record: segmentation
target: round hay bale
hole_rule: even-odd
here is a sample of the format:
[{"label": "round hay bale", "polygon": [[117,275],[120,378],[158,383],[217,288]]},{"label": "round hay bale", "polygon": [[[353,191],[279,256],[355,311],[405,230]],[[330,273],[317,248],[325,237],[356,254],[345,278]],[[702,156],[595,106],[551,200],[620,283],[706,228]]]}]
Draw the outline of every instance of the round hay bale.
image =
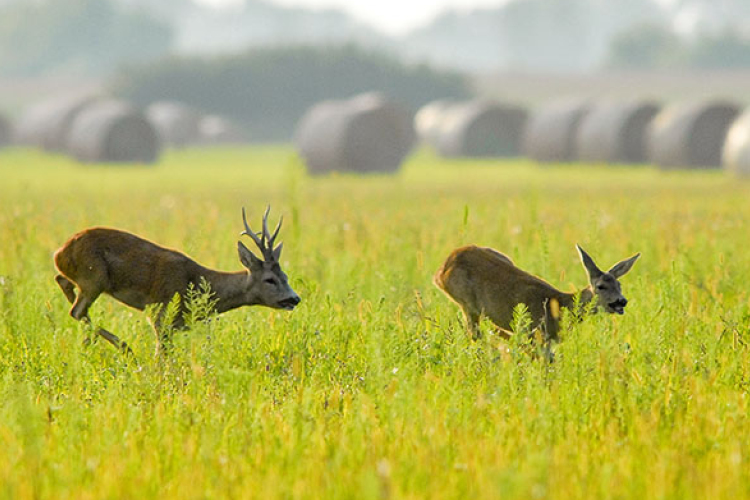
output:
[{"label": "round hay bale", "polygon": [[64,152],[67,141],[67,137],[72,123],[81,110],[98,100],[98,96],[76,94],[59,96],[40,102],[32,106],[23,114],[16,127],[15,140],[19,144],[38,147],[49,151]]},{"label": "round hay bale", "polygon": [[701,102],[671,106],[658,114],[654,119],[648,129],[648,140],[649,160],[663,168],[717,168],[721,166],[721,154],[728,129],[741,110],[737,105],[725,102]]},{"label": "round hay bale", "polygon": [[13,142],[13,131],[12,126],[10,120],[0,114],[0,147],[7,146]]},{"label": "round hay bale", "polygon": [[361,113],[369,113],[382,116],[382,120],[387,120],[389,124],[397,134],[398,140],[392,144],[401,161],[410,151],[413,147],[416,140],[416,133],[414,129],[413,122],[414,115],[407,108],[387,99],[386,96],[378,92],[370,92],[353,97],[351,100],[353,107]]},{"label": "round hay bale", "polygon": [[299,122],[295,136],[296,147],[312,173],[322,173],[333,171],[380,172],[397,170],[412,147],[415,139],[411,116],[407,111],[378,94],[366,94],[344,101],[324,101],[312,107]]},{"label": "round hay bale", "polygon": [[733,122],[728,131],[722,153],[722,161],[724,169],[737,175],[746,176],[750,175],[750,110],[746,110]]},{"label": "round hay bale", "polygon": [[528,113],[521,107],[479,100],[475,100],[451,106],[443,112],[443,122],[438,136],[437,147],[439,154],[445,157],[513,157],[520,155],[522,138]]},{"label": "round hay bale", "polygon": [[68,138],[67,148],[69,153],[81,162],[143,163],[154,163],[158,158],[161,148],[157,132],[143,114],[128,104],[120,101],[106,100],[86,107],[74,120]]},{"label": "round hay bale", "polygon": [[201,143],[206,144],[238,144],[248,142],[248,134],[241,126],[229,119],[218,115],[206,115],[201,118],[199,124],[199,131]]},{"label": "round hay bale", "polygon": [[577,159],[576,138],[580,124],[590,109],[589,103],[580,101],[571,101],[567,100],[554,102],[535,111],[529,119],[524,133],[523,148],[525,155],[539,162],[569,162]]},{"label": "round hay bale", "polygon": [[178,147],[184,147],[199,142],[201,138],[200,124],[201,120],[201,114],[189,106],[178,101],[160,101],[150,104],[146,109],[146,116],[156,129],[163,144]]},{"label": "round hay bale", "polygon": [[419,109],[414,118],[414,127],[417,135],[420,140],[437,148],[437,146],[443,122],[444,115],[452,106],[456,104],[454,101],[444,100],[437,100],[429,103]]},{"label": "round hay bale", "polygon": [[648,158],[646,135],[648,126],[661,107],[657,104],[652,102],[632,101],[631,102],[609,103],[596,106],[584,117],[578,129],[577,138],[577,157],[579,161],[612,163],[645,163]]}]

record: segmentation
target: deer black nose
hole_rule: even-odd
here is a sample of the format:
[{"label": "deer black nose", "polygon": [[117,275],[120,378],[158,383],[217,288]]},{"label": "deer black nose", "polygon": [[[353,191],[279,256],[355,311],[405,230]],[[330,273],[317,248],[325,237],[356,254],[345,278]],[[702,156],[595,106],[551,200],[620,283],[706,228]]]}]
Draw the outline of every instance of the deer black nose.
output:
[{"label": "deer black nose", "polygon": [[290,310],[294,309],[302,300],[296,294],[283,300],[277,303],[276,307],[283,309]]}]

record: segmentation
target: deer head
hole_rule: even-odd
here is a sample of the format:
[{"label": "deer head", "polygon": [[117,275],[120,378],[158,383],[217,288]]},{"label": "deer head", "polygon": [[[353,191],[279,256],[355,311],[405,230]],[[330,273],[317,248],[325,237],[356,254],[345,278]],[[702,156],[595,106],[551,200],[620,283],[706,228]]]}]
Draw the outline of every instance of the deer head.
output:
[{"label": "deer head", "polygon": [[593,260],[580,246],[576,245],[582,262],[588,274],[591,292],[595,298],[597,307],[601,307],[606,312],[611,313],[624,314],[624,309],[628,302],[621,292],[621,287],[618,279],[629,271],[640,256],[639,253],[614,265],[609,271],[604,272],[599,269]]},{"label": "deer head", "polygon": [[265,211],[262,221],[262,230],[260,236],[248,226],[244,206],[242,210],[243,222],[246,229],[240,235],[247,235],[254,241],[261,253],[262,258],[258,257],[247,248],[242,242],[238,240],[238,249],[240,261],[249,271],[249,280],[247,293],[255,303],[278,309],[292,310],[302,300],[289,285],[287,277],[280,267],[279,260],[284,243],[279,243],[274,249],[274,244],[282,223],[283,217],[279,221],[272,236],[268,231],[267,220],[270,210],[270,205]]}]

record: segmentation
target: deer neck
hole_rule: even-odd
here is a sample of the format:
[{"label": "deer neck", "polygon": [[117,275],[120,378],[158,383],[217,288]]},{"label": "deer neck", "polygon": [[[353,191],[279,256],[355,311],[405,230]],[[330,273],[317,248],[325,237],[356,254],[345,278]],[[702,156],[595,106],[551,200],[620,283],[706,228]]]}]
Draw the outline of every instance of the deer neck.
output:
[{"label": "deer neck", "polygon": [[246,292],[248,288],[248,273],[245,271],[229,272],[225,272],[206,269],[204,276],[209,285],[213,297],[216,301],[215,310],[217,315],[244,305],[251,305],[256,303],[248,300],[248,296]]},{"label": "deer neck", "polygon": [[575,293],[564,294],[562,302],[562,306],[572,311],[577,301],[578,305],[578,311],[575,313],[580,316],[583,311],[585,311],[588,305],[594,299],[594,293],[592,288],[590,285]]}]

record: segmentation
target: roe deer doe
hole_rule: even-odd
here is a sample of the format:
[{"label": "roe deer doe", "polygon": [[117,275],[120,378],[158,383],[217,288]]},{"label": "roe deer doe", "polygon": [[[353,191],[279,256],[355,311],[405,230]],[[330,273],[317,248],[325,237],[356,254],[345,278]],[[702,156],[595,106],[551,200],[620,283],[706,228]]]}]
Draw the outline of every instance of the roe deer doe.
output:
[{"label": "roe deer doe", "polygon": [[573,307],[579,295],[578,303],[583,306],[596,299],[595,307],[610,313],[623,314],[628,301],[622,294],[618,279],[630,270],[641,254],[637,254],[615,265],[607,272],[601,271],[590,257],[580,246],[576,246],[589,278],[589,286],[576,293],[564,293],[545,281],[520,269],[505,255],[491,248],[472,246],[461,247],[452,252],[434,276],[434,284],[460,306],[465,316],[469,332],[475,340],[480,337],[479,324],[480,317],[487,316],[499,329],[498,334],[506,339],[510,338],[510,331],[514,308],[521,303],[525,304],[533,321],[532,327],[544,329],[545,340],[557,340],[559,307],[568,308]]},{"label": "roe deer doe", "polygon": [[[157,352],[162,341],[161,326],[184,327],[185,295],[191,285],[197,289],[204,279],[209,285],[217,314],[242,306],[261,305],[279,309],[292,310],[302,300],[288,284],[287,277],[281,269],[279,261],[283,243],[273,248],[282,223],[281,218],[272,236],[268,231],[267,218],[271,207],[267,207],[263,218],[260,238],[248,225],[243,207],[242,213],[245,230],[240,234],[249,236],[261,251],[262,260],[238,241],[239,258],[246,270],[235,272],[223,272],[204,267],[182,253],[163,247],[128,232],[102,227],[88,228],[74,235],[54,254],[54,261],[59,273],[55,278],[68,300],[73,304],[69,314],[77,320],[90,324],[88,309],[102,292],[129,306],[141,310],[150,305],[161,305],[154,324],[157,335]],[[176,294],[181,297],[180,310],[170,325],[161,325],[166,306]],[[124,352],[130,352],[128,346],[112,333],[97,327],[96,333]]]}]

